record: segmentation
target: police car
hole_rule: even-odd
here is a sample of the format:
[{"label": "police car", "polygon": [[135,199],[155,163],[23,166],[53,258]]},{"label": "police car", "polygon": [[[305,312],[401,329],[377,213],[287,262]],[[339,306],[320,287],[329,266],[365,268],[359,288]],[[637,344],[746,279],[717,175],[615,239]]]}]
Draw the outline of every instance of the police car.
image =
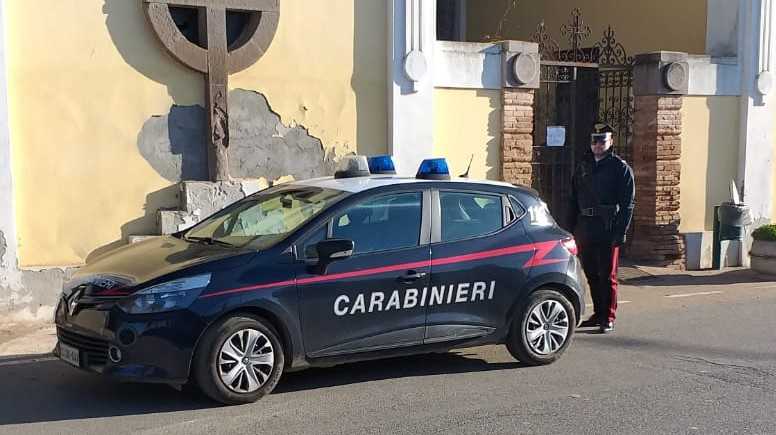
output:
[{"label": "police car", "polygon": [[123,380],[195,385],[214,400],[229,404],[252,402],[273,390],[283,372],[362,360],[441,351],[486,344],[505,344],[512,355],[525,364],[535,365],[553,363],[567,348],[584,309],[583,280],[573,237],[558,227],[534,191],[505,183],[451,178],[444,159],[424,160],[415,178],[397,177],[390,159],[353,156],[335,176],[276,185],[245,198],[180,233],[130,245],[104,255],[82,268],[66,285],[55,315],[58,339],[55,354],[73,366]]}]

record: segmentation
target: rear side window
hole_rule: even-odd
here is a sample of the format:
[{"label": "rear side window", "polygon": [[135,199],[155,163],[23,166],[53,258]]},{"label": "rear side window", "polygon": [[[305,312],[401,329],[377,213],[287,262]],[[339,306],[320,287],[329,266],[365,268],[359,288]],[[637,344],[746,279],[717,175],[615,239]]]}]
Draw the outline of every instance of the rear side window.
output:
[{"label": "rear side window", "polygon": [[476,193],[450,192],[443,191],[439,193],[441,209],[441,241],[446,242],[465,239],[483,235],[496,231],[503,227],[503,209],[501,196]]},{"label": "rear side window", "polygon": [[509,206],[507,207],[507,211],[508,215],[506,220],[507,224],[511,223],[518,219],[522,218],[526,213],[526,211],[516,198],[509,196]]},{"label": "rear side window", "polygon": [[413,247],[419,245],[422,216],[422,192],[417,192],[381,196],[368,200],[348,209],[345,213],[335,218],[333,228],[333,237],[354,241],[354,254],[356,254]]}]

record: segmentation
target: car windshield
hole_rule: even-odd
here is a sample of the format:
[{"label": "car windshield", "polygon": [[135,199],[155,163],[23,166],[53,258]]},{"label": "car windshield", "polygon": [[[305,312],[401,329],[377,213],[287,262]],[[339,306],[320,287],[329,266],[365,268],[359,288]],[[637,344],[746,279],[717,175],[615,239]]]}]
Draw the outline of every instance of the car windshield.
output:
[{"label": "car windshield", "polygon": [[271,188],[243,200],[203,221],[185,233],[182,238],[192,242],[231,247],[243,247],[249,245],[258,249],[266,248],[284,238],[321,211],[344,197],[346,193],[341,191],[308,186],[282,186]]}]

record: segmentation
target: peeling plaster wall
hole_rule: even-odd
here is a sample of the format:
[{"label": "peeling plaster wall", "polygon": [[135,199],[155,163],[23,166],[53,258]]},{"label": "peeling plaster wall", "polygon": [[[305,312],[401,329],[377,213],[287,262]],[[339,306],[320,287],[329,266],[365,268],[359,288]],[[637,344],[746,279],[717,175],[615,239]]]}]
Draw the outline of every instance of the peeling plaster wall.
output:
[{"label": "peeling plaster wall", "polygon": [[[124,243],[129,235],[151,233],[156,227],[155,213],[160,204],[174,203],[175,197],[162,195],[179,173],[198,171],[202,163],[187,159],[160,169],[151,165],[138,149],[141,136],[163,138],[163,125],[157,123],[141,134],[150,117],[170,112],[170,107],[204,105],[204,78],[167,56],[146,22],[139,0],[79,0],[76,8],[72,1],[39,3],[26,1],[6,1],[10,122],[14,136],[13,149],[14,190],[20,265],[24,267],[80,266],[91,253]],[[278,31],[266,54],[255,65],[230,77],[230,87],[259,91],[265,97],[286,128],[279,129],[287,141],[302,143],[305,150],[323,145],[325,158],[354,151],[373,154],[386,151],[386,23],[384,2],[340,0],[313,2],[306,0],[283,0]],[[323,161],[317,153],[308,164],[289,163],[287,154],[280,159],[303,174],[315,172],[311,162]],[[252,160],[245,154],[235,153],[252,174],[267,164]],[[173,130],[174,134],[181,133],[186,140],[195,137],[194,132]],[[249,139],[255,126],[246,125],[245,132]]]},{"label": "peeling plaster wall", "polygon": [[12,302],[21,285],[21,275],[18,269],[17,254],[14,196],[13,187],[12,154],[11,150],[8,111],[8,92],[6,60],[5,15],[4,4],[0,1],[0,315],[4,313]]},{"label": "peeling plaster wall", "polygon": [[325,150],[321,139],[311,136],[307,127],[298,124],[284,125],[278,114],[272,111],[266,98],[260,93],[241,90],[234,90],[229,93],[230,114],[230,136],[229,165],[231,176],[239,178],[254,178],[263,177],[273,181],[288,174],[299,180],[333,174],[335,149]]},{"label": "peeling plaster wall", "polygon": [[[285,125],[278,114],[272,111],[266,98],[260,93],[240,89],[229,92],[230,122],[229,172],[231,176],[237,178],[263,178],[274,180],[287,175],[302,179],[333,174],[335,150],[325,148],[321,140],[310,135],[308,129],[300,125]],[[204,108],[200,106],[173,106],[167,115],[153,117],[145,123],[138,137],[138,151],[162,177],[173,182],[195,180],[207,180],[207,162],[204,126],[206,122]]]},{"label": "peeling plaster wall", "polygon": [[7,242],[4,234],[1,230],[0,232],[0,264],[5,264],[5,256],[7,249]]}]

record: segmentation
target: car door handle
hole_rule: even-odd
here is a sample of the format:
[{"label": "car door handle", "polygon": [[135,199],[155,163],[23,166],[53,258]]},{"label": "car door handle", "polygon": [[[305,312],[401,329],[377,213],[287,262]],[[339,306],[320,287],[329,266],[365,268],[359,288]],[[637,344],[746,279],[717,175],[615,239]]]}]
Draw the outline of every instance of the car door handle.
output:
[{"label": "car door handle", "polygon": [[404,275],[398,278],[398,280],[404,283],[410,283],[418,280],[423,278],[428,274],[424,272],[418,272],[411,270]]}]

